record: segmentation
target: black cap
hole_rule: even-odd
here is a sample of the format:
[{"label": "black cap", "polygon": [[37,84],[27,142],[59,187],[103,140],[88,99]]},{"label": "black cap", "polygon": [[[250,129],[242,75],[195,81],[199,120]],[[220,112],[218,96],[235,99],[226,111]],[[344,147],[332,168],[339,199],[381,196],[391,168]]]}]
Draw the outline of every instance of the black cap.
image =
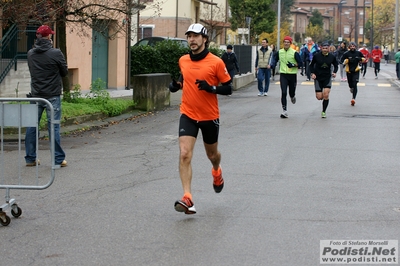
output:
[{"label": "black cap", "polygon": [[323,42],[321,46],[329,46],[331,45],[327,42]]},{"label": "black cap", "polygon": [[227,45],[227,49],[233,49],[233,46],[231,45]]}]

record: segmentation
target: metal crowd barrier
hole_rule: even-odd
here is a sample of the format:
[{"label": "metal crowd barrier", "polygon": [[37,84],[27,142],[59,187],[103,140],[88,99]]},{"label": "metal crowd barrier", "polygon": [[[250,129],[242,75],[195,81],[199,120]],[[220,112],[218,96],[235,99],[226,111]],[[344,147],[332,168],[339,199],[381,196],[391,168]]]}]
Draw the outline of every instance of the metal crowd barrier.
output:
[{"label": "metal crowd barrier", "polygon": [[[11,213],[13,217],[21,217],[22,211],[15,199],[10,197],[10,190],[42,190],[48,188],[53,182],[55,178],[55,169],[60,167],[55,165],[54,125],[61,122],[54,120],[54,109],[50,102],[45,99],[39,98],[0,98],[0,165],[0,189],[5,189],[5,204],[0,205],[0,224],[4,226],[9,225],[11,221],[10,217],[6,214],[6,209],[11,209]],[[47,151],[39,150],[39,122],[38,113],[39,103],[46,104],[46,110],[51,110],[45,114],[50,118],[50,157]],[[29,127],[36,127],[36,159],[41,163],[33,167],[27,167],[25,160],[25,149],[23,144],[25,137],[24,131]],[[11,139],[9,133],[5,134],[6,131],[13,132]],[[42,178],[48,174],[50,178]]]}]

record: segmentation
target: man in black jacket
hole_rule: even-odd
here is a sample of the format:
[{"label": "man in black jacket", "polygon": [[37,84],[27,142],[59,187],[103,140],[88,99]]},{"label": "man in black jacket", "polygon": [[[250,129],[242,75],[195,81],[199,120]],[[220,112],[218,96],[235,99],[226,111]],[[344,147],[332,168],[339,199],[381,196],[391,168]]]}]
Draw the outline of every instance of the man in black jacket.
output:
[{"label": "man in black jacket", "polygon": [[233,49],[232,45],[227,45],[227,50],[221,57],[221,58],[225,64],[225,65],[230,76],[232,81],[235,75],[235,69],[240,76],[240,71],[237,58],[235,53],[231,50]]},{"label": "man in black jacket", "polygon": [[[329,94],[331,89],[332,79],[336,77],[336,73],[338,70],[338,63],[335,56],[331,53],[329,53],[329,43],[323,43],[321,48],[321,52],[314,55],[312,60],[309,66],[311,73],[311,77],[314,81],[315,91],[317,100],[323,100],[322,105],[322,110],[321,117],[326,119],[326,110],[328,106],[329,102]],[[334,67],[333,74],[331,68],[332,64]]]},{"label": "man in black jacket", "polygon": [[349,47],[350,50],[344,53],[341,59],[341,64],[342,62],[345,67],[346,72],[348,85],[350,89],[350,93],[352,94],[351,106],[354,106],[356,102],[355,101],[358,92],[358,88],[357,85],[359,81],[360,67],[359,65],[365,61],[365,57],[364,56],[360,51],[356,50],[357,46],[355,42],[350,42]]},{"label": "man in black jacket", "polygon": [[[31,92],[28,97],[43,98],[47,100],[52,104],[54,111],[54,120],[61,120],[61,103],[62,83],[61,77],[65,77],[68,73],[68,68],[63,53],[58,49],[53,48],[51,37],[54,33],[48,25],[42,25],[37,29],[36,34],[37,38],[34,47],[28,51],[28,65],[31,77]],[[41,163],[36,157],[36,127],[31,127],[26,130],[25,144],[26,154],[25,158],[26,162],[26,166],[34,166]],[[60,124],[54,124],[55,152],[55,164],[64,167],[68,165],[65,159],[65,153],[61,147],[60,140]],[[40,121],[42,114],[45,108],[47,114],[49,133],[50,137],[50,111],[46,103],[38,102],[38,120]],[[36,105],[36,102],[31,103]]]}]

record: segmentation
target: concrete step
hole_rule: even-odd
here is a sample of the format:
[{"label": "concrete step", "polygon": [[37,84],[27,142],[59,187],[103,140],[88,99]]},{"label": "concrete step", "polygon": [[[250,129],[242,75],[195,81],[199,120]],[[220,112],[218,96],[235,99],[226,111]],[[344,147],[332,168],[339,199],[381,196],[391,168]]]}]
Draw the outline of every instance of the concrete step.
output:
[{"label": "concrete step", "polygon": [[26,61],[17,61],[17,70],[13,67],[0,85],[0,97],[24,97],[30,90],[30,84],[31,80],[28,66]]}]

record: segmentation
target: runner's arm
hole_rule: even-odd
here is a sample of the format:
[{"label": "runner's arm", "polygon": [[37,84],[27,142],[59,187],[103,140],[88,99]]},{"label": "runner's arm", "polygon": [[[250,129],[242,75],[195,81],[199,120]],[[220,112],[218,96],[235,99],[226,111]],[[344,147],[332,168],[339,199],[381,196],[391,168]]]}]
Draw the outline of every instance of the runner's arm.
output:
[{"label": "runner's arm", "polygon": [[172,81],[169,85],[169,89],[172,93],[176,92],[181,89],[182,89],[183,85],[183,77],[181,74],[178,79],[178,80],[177,82],[174,78]]},{"label": "runner's arm", "polygon": [[195,84],[196,83],[199,89],[200,90],[204,90],[210,93],[218,94],[223,95],[231,95],[233,90],[232,80],[227,81],[229,82],[224,83],[223,82],[221,86],[212,86],[207,83],[207,81],[203,80],[196,80]]},{"label": "runner's arm", "polygon": [[297,67],[300,68],[303,66],[303,63],[301,58],[298,52],[295,52],[295,59],[297,63]]}]

